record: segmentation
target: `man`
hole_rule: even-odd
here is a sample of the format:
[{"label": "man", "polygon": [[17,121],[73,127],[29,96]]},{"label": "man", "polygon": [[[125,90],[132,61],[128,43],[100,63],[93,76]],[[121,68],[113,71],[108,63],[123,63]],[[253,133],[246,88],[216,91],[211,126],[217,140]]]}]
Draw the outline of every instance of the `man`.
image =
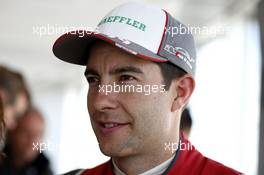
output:
[{"label": "man", "polygon": [[4,119],[7,129],[10,130],[14,129],[16,126],[16,118],[24,114],[30,105],[30,97],[28,89],[24,79],[22,75],[21,74],[6,67],[2,66],[0,66],[0,95],[3,101],[4,111]]},{"label": "man", "polygon": [[85,76],[89,84],[89,88],[87,100],[91,122],[102,153],[112,158],[108,162],[91,169],[84,170],[77,173],[83,175],[121,175],[125,174],[132,175],[158,175],[162,174],[193,175],[199,174],[206,175],[234,175],[240,173],[205,157],[193,148],[180,149],[182,144],[191,145],[179,132],[180,118],[182,111],[187,104],[195,86],[194,74],[196,57],[193,36],[189,33],[180,33],[175,31],[185,26],[164,11],[155,7],[132,3],[128,3],[115,8],[110,12],[99,22],[96,32],[85,32],[85,37],[77,32],[68,33],[60,37],[53,46],[53,52],[60,59],[72,63],[86,66]]},{"label": "man", "polygon": [[192,124],[192,120],[190,112],[188,108],[185,108],[182,113],[181,117],[180,126],[180,131],[182,131],[182,132],[186,138],[189,138],[191,130]]},{"label": "man", "polygon": [[49,161],[43,153],[41,153],[40,146],[44,134],[45,124],[44,119],[41,114],[41,113],[34,109],[30,109],[26,114],[22,116],[18,119],[17,126],[14,130],[10,131],[7,145],[4,150],[6,155],[6,159],[0,164],[0,174],[7,175],[53,175],[50,168]]}]

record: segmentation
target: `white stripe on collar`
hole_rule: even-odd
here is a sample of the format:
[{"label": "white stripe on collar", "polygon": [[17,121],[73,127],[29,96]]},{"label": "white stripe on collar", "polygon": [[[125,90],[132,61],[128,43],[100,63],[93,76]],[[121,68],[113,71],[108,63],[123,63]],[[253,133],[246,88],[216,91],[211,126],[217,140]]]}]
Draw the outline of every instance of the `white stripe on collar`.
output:
[{"label": "white stripe on collar", "polygon": [[[172,157],[155,167],[143,173],[139,174],[140,175],[159,175],[165,172],[166,170],[169,166],[173,159],[175,155],[175,153]],[[114,174],[117,175],[127,175],[121,171],[117,166],[113,160],[112,161],[114,168]]]}]

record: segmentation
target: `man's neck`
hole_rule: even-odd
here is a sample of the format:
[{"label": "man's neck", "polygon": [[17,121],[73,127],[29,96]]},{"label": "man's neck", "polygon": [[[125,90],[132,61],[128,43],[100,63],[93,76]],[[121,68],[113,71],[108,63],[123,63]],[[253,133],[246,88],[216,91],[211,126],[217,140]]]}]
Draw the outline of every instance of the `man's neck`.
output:
[{"label": "man's neck", "polygon": [[[151,175],[156,174],[160,175],[166,171],[175,157],[175,156],[174,154],[171,158],[149,170],[145,171],[146,172],[139,174],[142,175]],[[113,160],[112,161],[114,170],[113,171],[115,175],[126,175],[125,173],[120,170]]]},{"label": "man's neck", "polygon": [[[126,157],[113,157],[112,159],[120,170],[126,174],[133,175],[137,175],[145,172],[161,164],[169,159],[174,156],[176,151],[177,151],[177,147],[175,145],[174,150],[169,150],[165,148],[165,147],[167,143],[162,144],[164,145],[160,145],[161,150],[160,148],[154,151],[139,155],[132,156]],[[174,143],[178,144],[179,138],[177,137],[178,138],[174,140],[176,141],[170,141],[170,143]]]}]

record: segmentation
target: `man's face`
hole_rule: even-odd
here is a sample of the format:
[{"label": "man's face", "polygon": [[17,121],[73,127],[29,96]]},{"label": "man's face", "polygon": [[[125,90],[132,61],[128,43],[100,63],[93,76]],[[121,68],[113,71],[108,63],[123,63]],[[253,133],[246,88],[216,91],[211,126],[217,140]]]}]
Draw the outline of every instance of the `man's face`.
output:
[{"label": "man's face", "polygon": [[[140,92],[108,92],[108,95],[97,86],[110,85],[118,85],[151,86],[156,85],[161,86],[163,81],[159,66],[155,63],[147,60],[140,59],[121,50],[113,46],[100,42],[95,45],[90,52],[85,75],[89,83],[88,100],[88,109],[92,125],[100,146],[101,151],[106,155],[113,157],[120,157],[150,153],[159,149],[164,151],[164,144],[171,135],[171,131],[175,124],[175,120],[171,113],[172,104],[175,96],[175,91],[171,89],[165,92],[155,92],[148,95]],[[174,128],[176,133],[178,131]]]}]

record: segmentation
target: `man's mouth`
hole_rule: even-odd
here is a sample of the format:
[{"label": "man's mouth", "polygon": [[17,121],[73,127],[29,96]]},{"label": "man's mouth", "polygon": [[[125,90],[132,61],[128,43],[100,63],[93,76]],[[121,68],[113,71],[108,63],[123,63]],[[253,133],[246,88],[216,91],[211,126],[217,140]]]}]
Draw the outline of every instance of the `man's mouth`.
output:
[{"label": "man's mouth", "polygon": [[108,122],[106,123],[100,123],[100,130],[103,134],[107,135],[105,134],[111,134],[116,132],[122,129],[130,123],[122,123]]},{"label": "man's mouth", "polygon": [[103,124],[103,127],[106,128],[111,128],[116,127],[120,124],[114,123],[106,123],[108,124]]}]

